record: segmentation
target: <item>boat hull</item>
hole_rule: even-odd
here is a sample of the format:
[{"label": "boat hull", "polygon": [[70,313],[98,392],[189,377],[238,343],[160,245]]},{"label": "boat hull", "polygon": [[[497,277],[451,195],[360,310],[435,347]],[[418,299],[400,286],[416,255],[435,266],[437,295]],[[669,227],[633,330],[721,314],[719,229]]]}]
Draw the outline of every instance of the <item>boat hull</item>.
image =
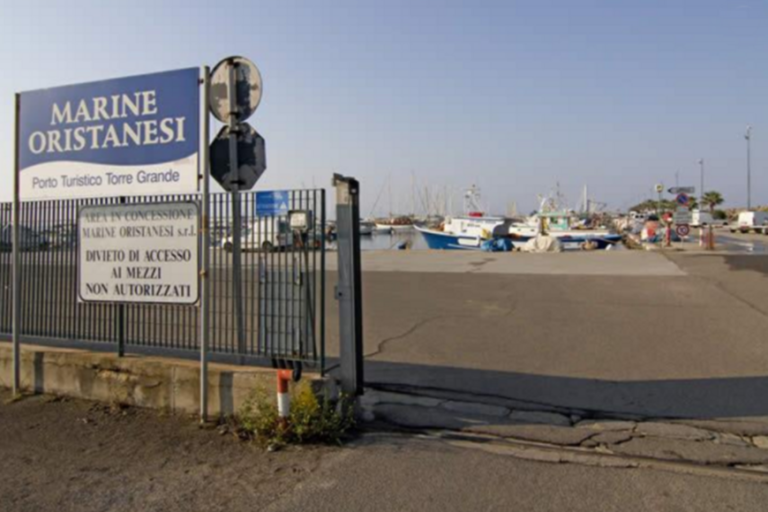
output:
[{"label": "boat hull", "polygon": [[581,235],[571,234],[552,234],[561,244],[563,250],[578,250],[582,249],[585,243],[589,242],[595,244],[595,249],[605,249],[610,246],[620,243],[622,239],[622,235],[612,234],[585,234]]},{"label": "boat hull", "polygon": [[[481,250],[483,238],[476,236],[452,234],[423,228],[418,227],[414,228],[421,233],[430,250]],[[603,249],[621,242],[621,235],[611,234],[569,234],[552,234],[561,243],[563,250],[581,250],[586,242],[594,243],[597,249]],[[532,237],[519,235],[511,238],[513,247],[520,248]]]},{"label": "boat hull", "polygon": [[376,223],[376,231],[405,231],[413,229],[413,225],[398,225],[382,224]]},{"label": "boat hull", "polygon": [[456,235],[418,227],[414,228],[421,233],[430,250],[480,250],[482,240],[478,237],[472,236]]}]

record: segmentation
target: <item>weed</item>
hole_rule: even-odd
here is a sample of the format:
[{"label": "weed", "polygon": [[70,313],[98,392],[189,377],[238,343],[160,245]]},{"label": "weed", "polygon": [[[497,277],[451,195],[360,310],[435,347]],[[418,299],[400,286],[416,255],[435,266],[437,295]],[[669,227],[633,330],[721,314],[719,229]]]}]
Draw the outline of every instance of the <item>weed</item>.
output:
[{"label": "weed", "polygon": [[353,409],[348,398],[344,397],[336,403],[325,396],[320,401],[308,381],[303,381],[291,387],[291,408],[289,418],[284,422],[280,421],[274,397],[263,387],[254,389],[241,408],[237,416],[239,429],[249,438],[265,446],[283,446],[289,444],[333,443],[340,444],[344,436],[354,425]]}]

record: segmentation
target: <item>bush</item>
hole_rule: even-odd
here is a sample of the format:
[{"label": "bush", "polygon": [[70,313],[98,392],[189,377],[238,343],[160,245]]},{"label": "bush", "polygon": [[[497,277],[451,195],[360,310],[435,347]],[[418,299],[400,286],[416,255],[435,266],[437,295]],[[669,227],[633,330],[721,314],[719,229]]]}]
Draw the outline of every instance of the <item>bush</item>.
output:
[{"label": "bush", "polygon": [[340,444],[344,436],[354,425],[353,408],[348,398],[344,397],[338,402],[331,401],[327,396],[320,401],[308,381],[303,381],[291,387],[291,404],[290,415],[287,422],[281,422],[274,396],[262,387],[255,389],[242,406],[237,416],[240,430],[245,436],[263,445],[278,446],[289,444],[333,443]]}]

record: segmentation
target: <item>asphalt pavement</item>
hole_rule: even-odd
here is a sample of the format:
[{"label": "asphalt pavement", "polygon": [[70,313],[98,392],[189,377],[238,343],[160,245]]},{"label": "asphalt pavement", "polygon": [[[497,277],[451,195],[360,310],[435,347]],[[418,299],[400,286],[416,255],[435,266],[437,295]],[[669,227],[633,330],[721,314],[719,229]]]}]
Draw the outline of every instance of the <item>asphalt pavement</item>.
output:
[{"label": "asphalt pavement", "polygon": [[29,397],[12,403],[7,392],[0,391],[0,454],[0,510],[11,512],[84,511],[217,511],[320,512],[409,511],[421,512],[484,511],[579,512],[638,511],[679,512],[708,510],[761,511],[768,497],[767,475],[665,465],[629,469],[623,466],[602,467],[522,460],[499,444],[381,432],[365,432],[342,447],[301,447],[269,452],[237,439],[231,432],[217,428],[200,429],[194,419],[169,416],[160,412],[44,396]]},{"label": "asphalt pavement", "polygon": [[712,510],[761,511],[768,496],[768,486],[758,481],[745,481],[722,476],[692,475],[660,470],[603,468],[525,461],[504,455],[503,451],[487,445],[469,445],[405,436],[381,434],[368,436],[324,461],[323,465],[288,496],[265,509],[270,512],[311,510],[341,512],[382,511],[499,511],[522,510],[534,512],[632,512],[636,511],[675,512]]},{"label": "asphalt pavement", "polygon": [[[363,275],[366,381],[372,386],[407,387],[595,411],[611,411],[648,417],[715,418],[763,418],[768,416],[768,402],[759,398],[768,395],[768,350],[763,339],[768,326],[768,258],[754,255],[651,253],[633,251],[543,255],[438,253],[430,252],[365,254]],[[336,322],[329,321],[329,340],[336,340]],[[334,301],[330,301],[329,319],[336,315]]]}]

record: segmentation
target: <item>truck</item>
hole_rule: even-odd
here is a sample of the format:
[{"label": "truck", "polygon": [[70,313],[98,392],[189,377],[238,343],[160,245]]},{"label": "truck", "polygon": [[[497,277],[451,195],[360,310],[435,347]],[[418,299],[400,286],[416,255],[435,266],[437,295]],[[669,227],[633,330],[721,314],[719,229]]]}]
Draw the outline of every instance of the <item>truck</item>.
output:
[{"label": "truck", "polygon": [[[254,251],[271,252],[292,247],[294,235],[288,224],[287,219],[268,217],[262,217],[256,219],[253,223],[242,231],[241,242],[241,251]],[[221,247],[228,252],[232,252],[234,245],[234,239],[231,235],[222,240]]]},{"label": "truck", "polygon": [[768,234],[768,212],[756,211],[745,211],[739,213],[738,219],[735,225],[730,228],[731,233],[741,232],[742,233],[757,233]]},{"label": "truck", "polygon": [[690,226],[696,228],[701,227],[705,225],[709,226],[710,225],[718,227],[727,224],[722,220],[714,219],[711,213],[704,211],[694,210],[691,215],[691,221]]}]

